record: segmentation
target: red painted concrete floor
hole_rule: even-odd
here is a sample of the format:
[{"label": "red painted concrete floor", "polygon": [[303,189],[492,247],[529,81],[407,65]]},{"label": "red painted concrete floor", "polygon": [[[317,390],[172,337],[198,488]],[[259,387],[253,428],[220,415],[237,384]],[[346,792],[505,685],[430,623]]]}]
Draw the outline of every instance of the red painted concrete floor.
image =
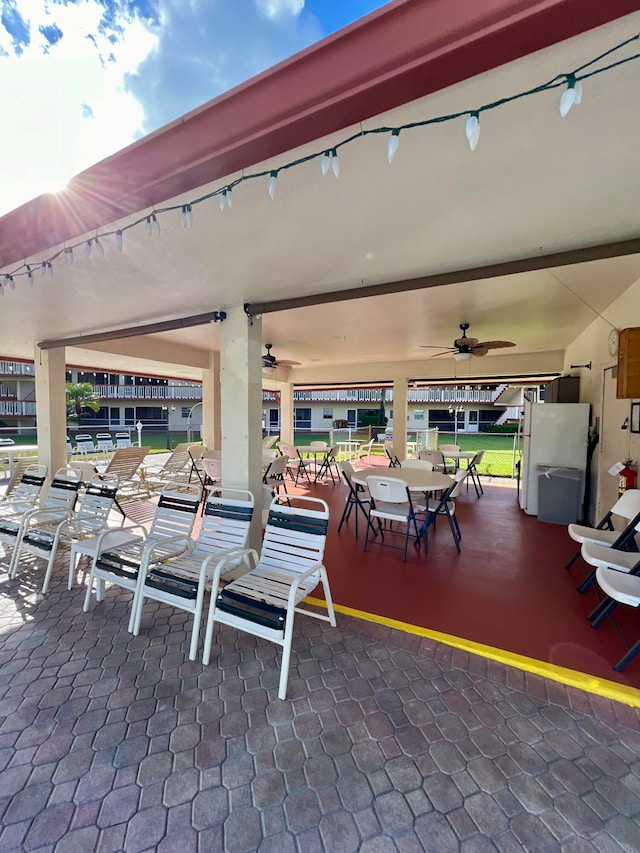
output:
[{"label": "red painted concrete floor", "polygon": [[627,649],[620,629],[632,644],[640,637],[640,621],[636,610],[620,605],[614,615],[617,625],[609,621],[594,631],[585,618],[599,600],[595,589],[579,595],[575,587],[584,577],[588,566],[581,560],[568,572],[563,567],[576,549],[564,526],[540,522],[519,510],[515,485],[498,481],[485,484],[484,495],[479,500],[472,487],[458,498],[457,511],[463,535],[462,552],[457,555],[446,519],[439,522],[435,536],[431,535],[428,555],[410,546],[407,562],[403,564],[401,552],[373,544],[364,554],[364,523],[360,524],[360,538],[355,540],[353,518],[336,533],[347,493],[346,486],[328,483],[288,490],[322,497],[330,504],[331,520],[325,560],[335,603],[469,640],[640,689],[640,653],[621,674],[611,668]]}]

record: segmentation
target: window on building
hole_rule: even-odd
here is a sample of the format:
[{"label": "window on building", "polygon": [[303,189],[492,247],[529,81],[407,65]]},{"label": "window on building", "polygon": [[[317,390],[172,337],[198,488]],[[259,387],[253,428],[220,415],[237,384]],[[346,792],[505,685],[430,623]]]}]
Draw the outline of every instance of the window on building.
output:
[{"label": "window on building", "polygon": [[333,408],[329,407],[324,407],[323,410],[323,419],[333,419]]},{"label": "window on building", "polygon": [[294,408],[294,428],[303,429],[311,429],[311,408]]},{"label": "window on building", "polygon": [[182,406],[184,407],[181,407],[181,416],[184,420],[185,419],[189,417],[190,410],[190,407],[186,406]]},{"label": "window on building", "polygon": [[425,413],[424,409],[415,409],[413,413],[413,417],[414,421],[424,421],[425,419]]}]

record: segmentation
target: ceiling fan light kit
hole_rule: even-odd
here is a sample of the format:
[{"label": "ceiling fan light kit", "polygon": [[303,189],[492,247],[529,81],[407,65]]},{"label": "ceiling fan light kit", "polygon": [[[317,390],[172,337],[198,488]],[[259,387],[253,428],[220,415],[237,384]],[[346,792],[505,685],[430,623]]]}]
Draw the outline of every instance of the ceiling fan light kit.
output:
[{"label": "ceiling fan light kit", "polygon": [[464,361],[472,359],[472,354],[470,351],[464,352],[465,351],[454,352],[454,359],[457,361]]}]

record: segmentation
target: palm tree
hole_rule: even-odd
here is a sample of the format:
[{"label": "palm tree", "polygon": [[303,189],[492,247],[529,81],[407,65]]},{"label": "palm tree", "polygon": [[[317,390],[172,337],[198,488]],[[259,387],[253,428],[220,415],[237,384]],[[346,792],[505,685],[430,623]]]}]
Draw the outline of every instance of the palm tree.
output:
[{"label": "palm tree", "polygon": [[100,395],[96,392],[91,384],[87,382],[75,383],[66,383],[66,399],[67,413],[70,418],[76,420],[79,426],[80,424],[83,410],[88,409],[97,413],[100,409]]}]

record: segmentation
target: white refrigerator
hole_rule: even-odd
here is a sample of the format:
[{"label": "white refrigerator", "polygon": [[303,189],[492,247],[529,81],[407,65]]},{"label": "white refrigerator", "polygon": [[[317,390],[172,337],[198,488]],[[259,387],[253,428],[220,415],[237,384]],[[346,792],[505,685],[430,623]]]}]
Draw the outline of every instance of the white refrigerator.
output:
[{"label": "white refrigerator", "polygon": [[[525,402],[523,436],[523,454],[521,468],[520,505],[527,514],[538,515],[538,466],[545,465],[580,469],[583,473],[583,491],[587,459],[590,406],[585,403],[537,403]],[[583,493],[579,499],[582,503]]]}]

